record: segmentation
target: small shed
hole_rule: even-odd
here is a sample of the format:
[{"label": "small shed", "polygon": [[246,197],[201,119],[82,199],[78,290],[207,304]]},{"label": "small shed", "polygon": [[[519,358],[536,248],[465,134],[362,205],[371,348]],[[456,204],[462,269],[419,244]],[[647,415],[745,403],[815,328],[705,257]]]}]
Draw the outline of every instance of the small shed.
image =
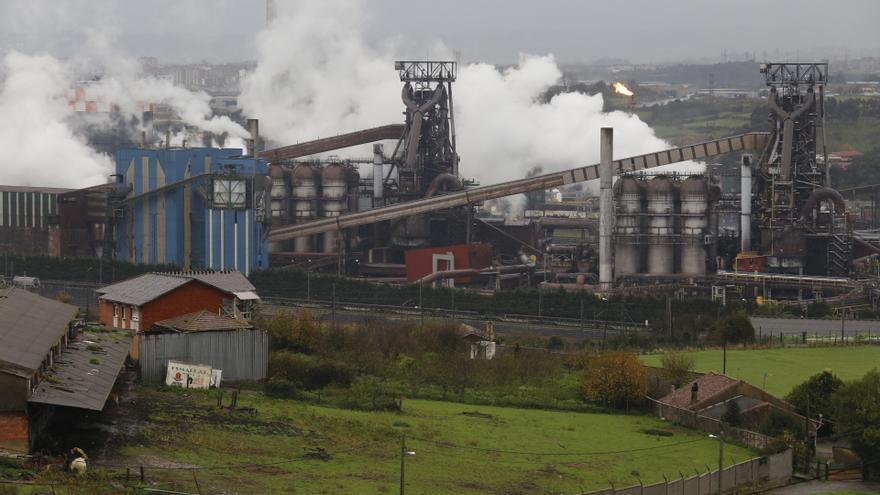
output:
[{"label": "small shed", "polygon": [[142,334],[139,345],[141,376],[144,381],[159,382],[164,380],[169,360],[208,365],[214,370],[222,370],[223,381],[257,381],[266,379],[269,347],[269,337],[267,331],[255,329],[245,318],[229,316],[208,311],[198,311],[156,322],[151,328]]}]

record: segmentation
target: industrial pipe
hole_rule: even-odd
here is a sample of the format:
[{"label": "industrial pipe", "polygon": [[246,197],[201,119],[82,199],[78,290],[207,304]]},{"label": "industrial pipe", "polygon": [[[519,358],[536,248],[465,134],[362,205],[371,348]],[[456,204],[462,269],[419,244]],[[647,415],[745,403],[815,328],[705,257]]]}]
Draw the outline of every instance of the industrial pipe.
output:
[{"label": "industrial pipe", "polygon": [[[453,207],[484,202],[488,200],[539,190],[544,190],[599,178],[596,165],[588,165],[534,177],[474,188],[439,196],[385,206],[367,211],[350,213],[337,217],[272,228],[269,234],[269,241],[277,241],[375,223]],[[637,171],[687,160],[700,159],[726,153],[742,151],[761,151],[766,147],[769,134],[756,132],[722,138],[706,142],[620,159],[613,162],[612,168],[620,173]]]},{"label": "industrial pipe", "polygon": [[600,221],[599,232],[600,238],[599,269],[600,287],[604,290],[610,290],[613,274],[612,247],[612,236],[614,208],[612,191],[613,177],[612,167],[613,145],[613,128],[603,127],[600,132],[600,159],[599,170],[600,192]]},{"label": "industrial pipe", "polygon": [[535,267],[521,264],[519,265],[506,265],[492,266],[480,269],[460,269],[434,272],[414,281],[413,284],[421,284],[432,283],[438,280],[490,274],[520,273],[528,271]]},{"label": "industrial pipe", "polygon": [[740,204],[741,208],[740,225],[740,238],[741,242],[740,251],[745,252],[751,251],[751,192],[752,188],[751,165],[751,155],[746,154],[742,156],[741,175],[741,183]]},{"label": "industrial pipe", "polygon": [[464,187],[463,183],[460,178],[452,174],[444,173],[436,176],[427,189],[424,197],[429,198],[435,195],[442,185],[448,191],[458,191],[463,189]]},{"label": "industrial pipe", "polygon": [[831,188],[820,188],[813,191],[806,201],[802,210],[801,211],[801,217],[807,219],[822,200],[831,200],[834,204],[841,212],[845,212],[846,205],[843,196],[837,191]]}]

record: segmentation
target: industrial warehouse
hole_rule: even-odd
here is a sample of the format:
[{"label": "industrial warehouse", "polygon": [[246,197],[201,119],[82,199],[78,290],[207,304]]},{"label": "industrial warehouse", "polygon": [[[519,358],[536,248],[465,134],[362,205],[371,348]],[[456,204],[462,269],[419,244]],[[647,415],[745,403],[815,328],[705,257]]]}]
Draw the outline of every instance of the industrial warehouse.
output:
[{"label": "industrial warehouse", "polygon": [[400,0],[83,1],[32,0],[0,6],[0,145],[9,155],[0,174],[0,493],[310,494],[347,493],[546,495],[868,494],[880,492],[880,224],[880,51],[874,26],[880,6],[865,0],[841,6],[803,0],[792,6],[748,0],[719,16],[714,4],[662,5],[645,0],[620,5],[509,0],[501,6],[455,0],[437,6]]}]

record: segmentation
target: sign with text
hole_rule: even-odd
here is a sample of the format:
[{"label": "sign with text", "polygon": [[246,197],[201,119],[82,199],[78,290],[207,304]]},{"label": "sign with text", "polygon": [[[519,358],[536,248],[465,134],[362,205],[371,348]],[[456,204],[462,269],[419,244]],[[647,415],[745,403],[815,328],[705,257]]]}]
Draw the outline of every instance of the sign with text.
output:
[{"label": "sign with text", "polygon": [[211,383],[212,371],[211,366],[181,362],[169,360],[167,364],[166,385],[184,388],[197,388],[208,389]]}]

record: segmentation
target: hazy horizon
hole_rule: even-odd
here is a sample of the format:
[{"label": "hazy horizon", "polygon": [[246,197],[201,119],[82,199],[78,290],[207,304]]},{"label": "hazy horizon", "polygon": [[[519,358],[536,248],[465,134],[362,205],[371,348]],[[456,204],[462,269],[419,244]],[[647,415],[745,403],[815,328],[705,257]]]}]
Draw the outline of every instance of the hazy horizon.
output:
[{"label": "hazy horizon", "polygon": [[[524,0],[490,0],[477,3],[453,0],[438,4],[421,1],[388,0],[371,5],[365,13],[364,38],[374,45],[392,43],[401,57],[428,58],[442,46],[460,53],[463,60],[505,64],[516,63],[520,53],[551,54],[562,64],[590,63],[604,59],[621,59],[640,64],[698,61],[711,62],[752,58],[803,60],[855,58],[880,55],[880,39],[874,26],[880,17],[880,1],[854,0],[829,4],[812,0],[799,1],[797,11],[786,5],[747,0],[724,6],[698,0],[677,0],[674,7],[648,0],[632,0],[624,4],[605,2],[587,4],[573,0],[547,0],[538,7]],[[165,63],[218,63],[256,60],[256,34],[266,26],[266,0],[154,0],[120,3],[107,0],[52,2],[45,0],[0,0],[3,27],[0,42],[2,52],[14,49],[28,53],[48,52],[61,58],[73,57],[95,32],[112,39],[121,50],[134,57],[152,56]]]}]

